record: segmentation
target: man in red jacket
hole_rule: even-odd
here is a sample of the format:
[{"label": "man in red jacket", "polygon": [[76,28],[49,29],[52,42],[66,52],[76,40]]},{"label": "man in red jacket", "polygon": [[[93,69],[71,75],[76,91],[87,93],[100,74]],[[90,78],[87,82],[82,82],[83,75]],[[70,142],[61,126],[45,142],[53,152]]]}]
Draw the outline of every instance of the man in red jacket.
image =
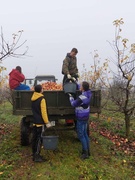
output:
[{"label": "man in red jacket", "polygon": [[10,89],[19,90],[30,90],[30,87],[24,84],[21,84],[21,81],[22,83],[25,79],[25,77],[22,73],[21,67],[19,66],[17,66],[15,70],[14,68],[9,74],[9,83]]}]

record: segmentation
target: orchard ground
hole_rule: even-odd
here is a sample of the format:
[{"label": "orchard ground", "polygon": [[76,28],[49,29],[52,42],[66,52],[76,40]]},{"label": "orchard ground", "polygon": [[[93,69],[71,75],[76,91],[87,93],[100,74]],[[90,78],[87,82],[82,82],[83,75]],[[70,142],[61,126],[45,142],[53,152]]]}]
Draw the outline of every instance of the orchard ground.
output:
[{"label": "orchard ground", "polygon": [[83,162],[79,157],[81,150],[81,145],[76,136],[76,133],[73,131],[63,131],[59,132],[59,140],[58,149],[55,151],[49,151],[42,149],[41,154],[46,158],[46,162],[42,163],[35,163],[32,161],[31,150],[31,146],[22,147],[20,144],[20,122],[21,116],[12,116],[12,107],[9,103],[5,103],[0,106],[0,180],[37,180],[35,179],[43,180],[70,180],[68,179],[77,180],[81,180],[85,179],[92,180],[129,180],[135,179],[135,120],[131,121],[132,125],[129,140],[124,135],[124,123],[122,115],[118,113],[116,114],[104,111],[101,113],[99,120],[96,115],[92,114],[90,118],[90,131],[91,157]]}]

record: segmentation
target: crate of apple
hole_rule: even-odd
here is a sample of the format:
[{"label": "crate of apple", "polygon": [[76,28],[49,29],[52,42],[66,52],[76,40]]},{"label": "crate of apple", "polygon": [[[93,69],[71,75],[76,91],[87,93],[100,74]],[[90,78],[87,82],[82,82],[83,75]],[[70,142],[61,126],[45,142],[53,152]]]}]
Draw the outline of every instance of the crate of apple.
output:
[{"label": "crate of apple", "polygon": [[57,90],[56,91],[64,89],[63,88],[61,83],[59,84],[55,82],[46,82],[41,84],[43,89],[43,90],[47,91],[45,90],[53,90],[51,91],[55,90],[53,91]]}]

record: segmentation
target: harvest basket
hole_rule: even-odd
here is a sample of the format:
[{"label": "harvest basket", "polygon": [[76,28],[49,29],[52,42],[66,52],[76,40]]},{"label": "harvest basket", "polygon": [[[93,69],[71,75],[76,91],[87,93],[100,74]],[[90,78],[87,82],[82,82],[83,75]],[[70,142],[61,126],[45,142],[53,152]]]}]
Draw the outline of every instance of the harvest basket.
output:
[{"label": "harvest basket", "polygon": [[63,87],[65,93],[70,93],[75,94],[77,89],[77,87],[76,83],[72,82],[66,82]]},{"label": "harvest basket", "polygon": [[[46,132],[46,128],[44,131],[44,133],[43,131],[41,136],[42,137],[42,141],[44,149],[49,150],[53,150],[57,149],[59,136],[56,134],[56,132],[56,130],[52,131],[52,127],[50,132],[53,134],[52,135],[48,135]],[[51,132],[55,132],[55,133],[53,133]]]}]

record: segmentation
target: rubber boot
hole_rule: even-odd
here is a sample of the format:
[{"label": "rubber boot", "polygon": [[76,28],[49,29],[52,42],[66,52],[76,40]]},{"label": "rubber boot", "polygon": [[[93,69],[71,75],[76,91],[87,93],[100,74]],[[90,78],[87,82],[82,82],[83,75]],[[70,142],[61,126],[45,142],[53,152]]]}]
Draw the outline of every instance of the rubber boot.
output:
[{"label": "rubber boot", "polygon": [[34,162],[44,162],[44,159],[39,155],[41,154],[36,154],[38,153],[34,154],[33,159]]},{"label": "rubber boot", "polygon": [[80,154],[84,154],[85,152],[86,151],[82,149],[82,153]]},{"label": "rubber boot", "polygon": [[[91,156],[90,150],[88,150],[88,156]],[[84,151],[83,149],[81,154],[85,154],[85,149]]]},{"label": "rubber boot", "polygon": [[89,158],[88,151],[83,150],[81,157],[82,160],[87,159]]}]

